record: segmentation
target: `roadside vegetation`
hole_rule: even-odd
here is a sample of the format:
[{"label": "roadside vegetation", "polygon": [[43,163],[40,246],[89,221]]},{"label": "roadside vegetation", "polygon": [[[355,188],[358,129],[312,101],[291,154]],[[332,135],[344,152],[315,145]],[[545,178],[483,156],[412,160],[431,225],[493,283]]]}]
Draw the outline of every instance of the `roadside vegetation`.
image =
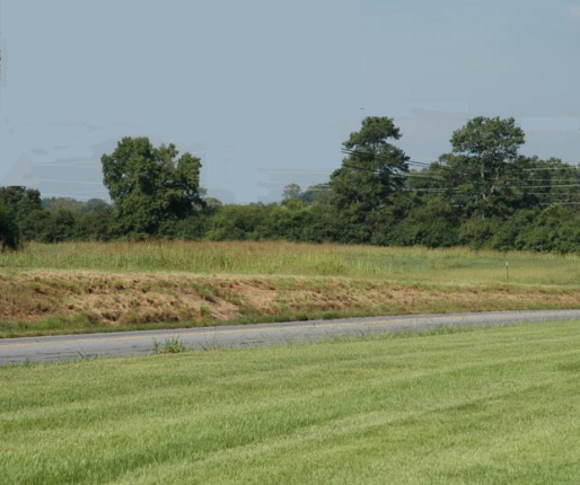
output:
[{"label": "roadside vegetation", "polygon": [[463,248],[433,249],[419,247],[401,248],[358,245],[236,241],[227,242],[151,241],[147,242],[114,242],[108,243],[86,242],[51,244],[30,243],[23,251],[0,253],[0,273],[27,270],[91,270],[107,272],[183,272],[200,274],[333,276],[351,278],[368,278],[402,282],[465,283],[510,283],[556,285],[580,285],[580,255],[541,254],[521,251],[504,252]]},{"label": "roadside vegetation", "polygon": [[520,154],[526,135],[513,119],[475,117],[451,135],[451,150],[432,163],[414,161],[396,144],[403,134],[390,117],[368,117],[342,144],[343,161],[326,183],[304,190],[292,183],[285,187],[281,203],[226,205],[208,196],[200,183],[202,160],[189,153],[180,154],[174,144],[156,146],[146,137],[124,137],[112,152],[101,156],[104,184],[109,192],[111,203],[100,200],[81,202],[64,198],[43,199],[38,191],[21,187],[0,187],[0,336],[258,321],[404,313],[543,308],[578,308],[580,299],[579,220],[580,173],[577,166],[554,159],[542,160]]},{"label": "roadside vegetation", "polygon": [[262,348],[179,353],[138,358],[82,361],[68,364],[19,366],[0,369],[0,432],[3,440],[0,467],[4,483],[64,484],[69,483],[334,483],[355,484],[414,483],[577,484],[580,447],[579,372],[580,322],[559,322],[454,332],[446,335],[418,335]]},{"label": "roadside vegetation", "polygon": [[578,256],[517,252],[507,253],[461,249],[389,248],[367,246],[270,242],[117,242],[99,243],[30,244],[21,252],[7,252],[0,255],[0,337],[212,325],[227,323],[261,322],[374,315],[528,309],[580,308],[580,260]]}]

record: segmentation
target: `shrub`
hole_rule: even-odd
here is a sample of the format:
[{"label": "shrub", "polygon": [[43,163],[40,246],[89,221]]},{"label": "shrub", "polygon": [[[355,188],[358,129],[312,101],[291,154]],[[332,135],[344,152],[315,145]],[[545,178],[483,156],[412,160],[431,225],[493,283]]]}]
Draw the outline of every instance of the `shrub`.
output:
[{"label": "shrub", "polygon": [[16,250],[20,248],[21,242],[20,231],[12,214],[2,205],[0,205],[0,248],[3,250],[7,249]]}]

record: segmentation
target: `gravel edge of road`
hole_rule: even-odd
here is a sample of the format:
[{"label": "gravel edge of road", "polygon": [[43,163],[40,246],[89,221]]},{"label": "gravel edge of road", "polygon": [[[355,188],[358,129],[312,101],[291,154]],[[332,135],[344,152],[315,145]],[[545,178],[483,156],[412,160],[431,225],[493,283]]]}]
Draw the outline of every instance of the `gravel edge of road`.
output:
[{"label": "gravel edge of road", "polygon": [[270,323],[158,330],[148,330],[112,333],[105,333],[0,339],[0,366],[30,362],[50,362],[100,357],[142,355],[153,353],[159,345],[171,340],[178,341],[187,349],[204,350],[220,348],[262,346],[284,343],[300,343],[335,338],[362,337],[386,333],[416,332],[429,331],[445,328],[468,328],[512,325],[518,323],[537,323],[549,321],[580,320],[580,310],[520,310],[471,313],[432,314],[370,317]]}]

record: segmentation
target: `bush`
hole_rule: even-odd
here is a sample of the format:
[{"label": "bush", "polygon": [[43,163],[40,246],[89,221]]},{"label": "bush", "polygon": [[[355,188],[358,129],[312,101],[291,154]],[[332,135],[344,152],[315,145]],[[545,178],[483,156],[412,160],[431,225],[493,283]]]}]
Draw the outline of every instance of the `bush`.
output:
[{"label": "bush", "polygon": [[3,250],[7,249],[16,250],[20,248],[21,244],[21,240],[20,231],[12,214],[4,206],[0,204],[0,248]]},{"label": "bush", "polygon": [[479,216],[475,216],[465,221],[460,227],[458,236],[460,244],[468,246],[474,249],[479,249],[489,247],[492,238],[498,230],[502,223],[501,219],[489,218],[484,219]]},{"label": "bush", "polygon": [[209,224],[210,227],[206,237],[211,240],[258,240],[266,232],[264,227],[271,208],[262,204],[250,204],[246,205],[228,205],[218,209]]},{"label": "bush", "polygon": [[523,249],[545,252],[554,251],[562,253],[575,252],[580,251],[580,240],[579,215],[569,208],[558,206],[552,206],[543,210],[526,228],[516,239],[515,245]]},{"label": "bush", "polygon": [[391,237],[391,244],[407,246],[421,245],[434,248],[439,247],[450,247],[458,244],[457,219],[451,207],[443,201],[432,201],[432,202],[413,208],[405,218],[396,226]]},{"label": "bush", "polygon": [[525,242],[522,238],[522,234],[525,234],[533,224],[535,218],[538,214],[538,210],[523,210],[518,212],[499,226],[491,238],[488,245],[492,249],[506,251],[516,249],[520,250],[525,248]]}]

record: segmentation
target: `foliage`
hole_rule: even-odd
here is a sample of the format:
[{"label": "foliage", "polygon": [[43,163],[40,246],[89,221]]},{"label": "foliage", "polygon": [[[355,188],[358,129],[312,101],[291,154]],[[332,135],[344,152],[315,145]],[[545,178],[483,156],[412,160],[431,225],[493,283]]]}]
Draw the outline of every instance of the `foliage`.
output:
[{"label": "foliage", "polygon": [[408,212],[407,217],[402,218],[401,222],[394,228],[393,235],[390,239],[391,244],[406,246],[421,245],[434,248],[437,247],[450,247],[459,244],[459,238],[457,225],[458,219],[452,207],[445,201],[437,199],[428,204],[419,205]]},{"label": "foliage", "polygon": [[13,217],[17,225],[23,239],[28,240],[36,239],[41,229],[43,221],[49,215],[43,208],[39,191],[20,186],[10,186],[8,187],[0,187],[0,202]]},{"label": "foliage", "polygon": [[358,131],[351,133],[343,145],[344,157],[341,167],[332,174],[329,181],[302,189],[295,183],[285,186],[282,203],[224,205],[216,199],[204,197],[205,191],[199,186],[200,160],[187,153],[180,156],[174,145],[153,146],[148,138],[123,138],[113,153],[102,157],[104,177],[114,205],[98,199],[85,202],[67,198],[41,199],[38,191],[21,187],[0,187],[0,201],[12,216],[23,240],[50,242],[82,240],[144,239],[153,238],[199,240],[276,240],[440,247],[466,245],[473,248],[516,249],[563,253],[580,251],[579,219],[580,169],[555,158],[544,160],[519,154],[526,136],[514,119],[475,117],[453,133],[451,141],[452,150],[425,168],[410,170],[410,161],[406,154],[391,142],[401,139],[401,132],[390,117],[367,117]]},{"label": "foliage", "polygon": [[217,241],[226,240],[258,240],[265,234],[264,226],[267,215],[269,214],[270,208],[262,204],[249,204],[247,205],[227,205],[217,212],[211,221],[207,235],[208,239]]},{"label": "foliage", "polygon": [[362,128],[357,132],[351,133],[347,141],[343,143],[344,150],[348,153],[343,161],[342,166],[331,175],[330,185],[332,190],[332,204],[338,209],[344,212],[345,218],[350,222],[361,222],[374,212],[389,204],[392,195],[403,188],[405,183],[404,173],[408,171],[408,158],[401,149],[389,143],[390,139],[398,140],[401,136],[399,128],[395,126],[392,119],[385,117],[367,117],[362,123]]},{"label": "foliage", "polygon": [[172,354],[181,353],[186,351],[186,347],[178,337],[174,338],[166,339],[163,343],[157,342],[154,343],[154,354]]},{"label": "foliage", "polygon": [[294,183],[290,183],[285,186],[283,192],[283,197],[282,197],[284,201],[296,200],[300,198],[302,192],[301,188],[298,184]]},{"label": "foliage", "polygon": [[50,212],[52,212],[63,209],[72,211],[73,212],[80,212],[84,213],[91,212],[100,212],[108,209],[110,206],[105,200],[93,198],[87,201],[81,201],[68,197],[51,197],[51,198],[42,198],[42,207],[46,209]]},{"label": "foliage", "polygon": [[13,216],[5,206],[0,201],[0,250],[10,249],[13,250],[19,249],[21,244],[20,231]]},{"label": "foliage", "polygon": [[330,187],[328,183],[324,183],[322,184],[317,184],[310,186],[300,194],[300,200],[308,204],[318,203],[325,204],[330,203],[331,196],[331,192]]},{"label": "foliage", "polygon": [[546,252],[551,251],[566,253],[574,251],[578,251],[578,246],[580,242],[580,216],[568,208],[554,206],[545,209],[530,223],[518,237],[516,244],[521,245],[523,249],[527,249]]},{"label": "foliage", "polygon": [[173,144],[156,147],[152,145],[148,138],[126,138],[121,139],[113,153],[102,157],[104,181],[116,210],[121,232],[133,237],[156,235],[165,222],[183,219],[192,215],[203,206],[199,182],[200,160],[187,152],[177,159],[179,153]]},{"label": "foliage", "polygon": [[518,174],[523,174],[518,164],[525,165],[517,152],[525,139],[523,130],[516,125],[513,118],[506,119],[478,117],[471,120],[462,128],[454,132],[451,140],[452,152],[441,156],[439,165],[435,166],[435,173],[441,177],[440,185],[446,188],[448,198],[463,206],[463,212],[469,217],[475,213],[483,217],[505,212],[504,205],[509,205],[518,197],[518,193],[512,189]]}]

